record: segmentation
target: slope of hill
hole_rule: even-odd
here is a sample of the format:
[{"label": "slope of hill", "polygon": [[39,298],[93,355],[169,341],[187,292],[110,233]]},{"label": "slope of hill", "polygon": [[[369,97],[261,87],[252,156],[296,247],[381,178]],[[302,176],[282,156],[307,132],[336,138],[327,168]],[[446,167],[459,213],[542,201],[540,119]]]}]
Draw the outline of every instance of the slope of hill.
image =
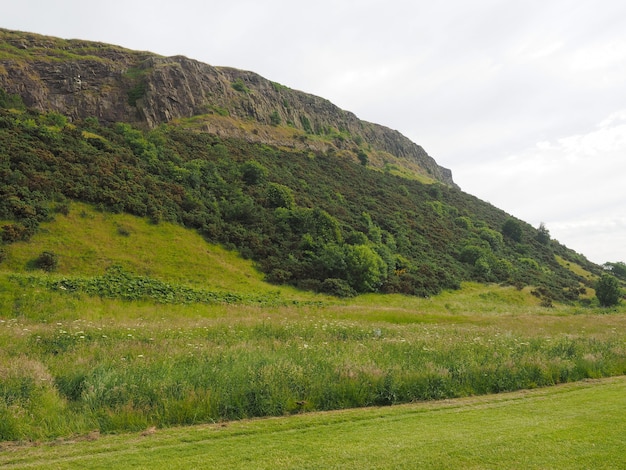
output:
[{"label": "slope of hill", "polygon": [[[541,286],[543,295],[558,300],[577,299],[581,287],[591,281],[567,268],[566,262],[582,263],[592,274],[600,269],[554,241],[539,239],[537,230],[487,204],[450,186],[424,183],[387,172],[374,171],[335,154],[283,149],[199,132],[172,125],[143,132],[123,123],[103,127],[91,118],[72,123],[56,112],[41,113],[31,110],[5,109],[0,112],[2,167],[0,218],[6,220],[2,228],[3,243],[28,239],[37,229],[39,222],[65,210],[68,200],[81,200],[115,212],[124,212],[150,217],[153,223],[174,222],[199,230],[208,240],[239,250],[245,257],[253,259],[270,281],[341,295],[373,291],[431,295],[445,288],[456,288],[463,279]],[[517,230],[506,231],[507,224]]]},{"label": "slope of hill", "polygon": [[[3,244],[30,238],[40,223],[65,208],[70,200],[84,201],[110,211],[149,217],[153,223],[174,222],[197,230],[208,240],[236,250],[254,261],[270,282],[343,296],[366,292],[399,293],[426,296],[457,287],[465,280],[536,286],[536,294],[546,302],[578,300],[602,269],[550,238],[547,234],[456,188],[448,171],[439,167],[422,149],[394,131],[362,121],[322,99],[275,84],[249,72],[208,66],[182,57],[168,58],[85,41],[69,41],[0,29],[0,127],[2,166],[0,214]],[[589,276],[569,267],[579,264]]]}]

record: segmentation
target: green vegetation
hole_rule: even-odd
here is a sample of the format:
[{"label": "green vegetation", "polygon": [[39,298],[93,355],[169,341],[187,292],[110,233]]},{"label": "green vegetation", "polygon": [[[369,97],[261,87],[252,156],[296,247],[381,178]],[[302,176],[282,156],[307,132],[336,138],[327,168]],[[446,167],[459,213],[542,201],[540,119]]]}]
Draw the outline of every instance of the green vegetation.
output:
[{"label": "green vegetation", "polygon": [[169,469],[198,468],[266,469],[307,468],[381,469],[418,468],[581,469],[585,468],[608,469],[623,468],[626,449],[623,433],[625,426],[626,380],[620,379],[594,381],[533,391],[393,407],[298,415],[287,418],[255,420],[171,429],[147,429],[140,433],[105,437],[93,432],[84,438],[33,446],[10,446],[0,453],[0,466],[5,469],[26,468],[165,468]]},{"label": "green vegetation", "polygon": [[[314,115],[288,115],[299,122],[299,130],[282,126],[277,110],[265,124],[231,118],[227,109],[208,104],[201,108],[210,114],[145,131],[122,122],[103,126],[94,118],[72,121],[59,113],[28,110],[17,96],[0,93],[0,434],[1,448],[16,450],[15,457],[0,455],[0,465],[75,465],[85,454],[65,455],[46,444],[38,461],[20,452],[38,441],[97,440],[102,435],[136,431],[160,444],[150,454],[171,466],[181,436],[191,444],[179,466],[213,465],[248,467],[251,462],[268,466],[329,466],[331,456],[320,443],[335,450],[332,462],[363,467],[427,464],[506,467],[563,466],[574,461],[588,467],[600,454],[611,467],[624,452],[617,430],[623,428],[623,381],[597,382],[592,402],[587,391],[591,382],[547,391],[544,387],[626,374],[626,317],[622,306],[623,262],[597,266],[551,238],[543,223],[537,229],[459,190],[432,181],[425,170],[368,146],[361,136],[319,124]],[[63,41],[43,38],[25,54],[13,33],[0,30],[0,57],[89,58],[92,42],[65,52]],[[204,118],[263,136],[281,135],[281,147],[207,134]],[[124,78],[129,103],[135,106],[145,93],[144,68],[129,68]],[[476,396],[540,388],[539,402],[500,395],[493,404]],[[364,410],[329,416],[312,412],[430,401],[410,408]],[[221,436],[197,439],[174,427],[199,424]],[[294,452],[295,441],[277,450],[275,437],[303,435],[311,440]],[[251,91],[241,77],[230,84],[244,102]],[[124,466],[146,457],[118,447]],[[466,429],[459,425],[459,407],[470,405]],[[258,438],[253,451],[241,446],[241,436]],[[245,421],[267,416],[292,416],[292,420]],[[89,465],[112,466],[101,453]],[[593,446],[562,446],[562,437]],[[466,436],[485,436],[483,447]],[[222,451],[207,454],[207,448],[223,444]],[[515,432],[532,428],[532,438]],[[274,92],[288,92],[274,83]],[[538,433],[553,440],[536,440]]]},{"label": "green vegetation", "polygon": [[595,287],[597,297],[600,304],[605,307],[613,306],[618,304],[621,296],[620,285],[618,280],[614,276],[604,273],[599,279]]},{"label": "green vegetation", "polygon": [[252,91],[249,88],[241,78],[238,78],[234,81],[233,81],[231,85],[234,90],[247,94],[248,94]]},{"label": "green vegetation", "polygon": [[608,271],[613,275],[622,281],[626,281],[626,263],[622,262],[608,262],[603,265],[604,269]]},{"label": "green vegetation", "polygon": [[[533,284],[549,306],[555,301],[577,301],[582,286],[592,289],[596,279],[578,275],[565,264],[573,262],[598,277],[603,270],[555,241],[541,239],[536,229],[460,191],[438,184],[426,184],[387,172],[372,171],[357,162],[327,153],[282,149],[166,126],[145,132],[122,123],[103,127],[94,119],[71,123],[56,113],[0,109],[0,196],[1,239],[6,244],[27,240],[37,232],[39,225],[63,212],[70,201],[80,200],[115,213],[125,212],[150,219],[154,223],[172,222],[197,230],[207,240],[235,250],[254,261],[269,281],[315,291],[348,295],[352,293],[375,292],[428,296],[459,287],[463,281],[497,282],[522,287]],[[130,79],[141,77],[141,71],[130,71]]]},{"label": "green vegetation", "polygon": [[[1,440],[37,440],[98,432],[109,433],[296,413],[471,396],[544,386],[626,373],[624,314],[606,315],[605,310],[557,305],[547,311],[529,289],[468,284],[430,299],[393,295],[372,294],[341,300],[263,283],[250,262],[204,242],[196,233],[165,222],[156,225],[129,215],[97,212],[83,204],[72,204],[53,221],[43,222],[30,240],[8,244],[0,278],[0,373],[4,379],[0,390]],[[381,257],[365,245],[348,245],[347,260],[358,265],[361,278],[349,281],[370,291],[381,278]],[[54,274],[38,268],[31,263],[44,251],[55,252],[58,262]],[[330,277],[323,288],[342,296],[354,295],[345,281]],[[338,227],[328,225],[325,237],[338,237]]]}]

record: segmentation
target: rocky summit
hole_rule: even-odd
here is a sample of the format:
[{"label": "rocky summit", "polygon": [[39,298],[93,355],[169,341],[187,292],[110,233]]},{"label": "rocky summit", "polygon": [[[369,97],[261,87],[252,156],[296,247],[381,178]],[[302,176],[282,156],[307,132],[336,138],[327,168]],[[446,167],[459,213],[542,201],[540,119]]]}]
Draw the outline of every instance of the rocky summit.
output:
[{"label": "rocky summit", "polygon": [[[152,128],[178,119],[204,115],[206,130],[222,136],[239,137],[252,141],[299,148],[306,147],[326,151],[332,146],[341,152],[364,142],[374,151],[383,155],[377,162],[390,161],[417,167],[424,176],[455,187],[451,170],[442,167],[421,147],[397,131],[358,119],[353,113],[341,109],[325,99],[293,89],[266,79],[255,73],[227,67],[216,67],[181,56],[165,57],[153,53],[134,51],[111,45],[81,40],[66,40],[33,34],[0,29],[0,87],[8,93],[20,95],[26,105],[41,111],[56,111],[75,119],[95,117],[104,123],[127,122]],[[312,135],[344,134],[330,143],[288,135],[273,131],[280,124]],[[251,132],[240,125],[241,120],[254,123],[256,127]]]}]

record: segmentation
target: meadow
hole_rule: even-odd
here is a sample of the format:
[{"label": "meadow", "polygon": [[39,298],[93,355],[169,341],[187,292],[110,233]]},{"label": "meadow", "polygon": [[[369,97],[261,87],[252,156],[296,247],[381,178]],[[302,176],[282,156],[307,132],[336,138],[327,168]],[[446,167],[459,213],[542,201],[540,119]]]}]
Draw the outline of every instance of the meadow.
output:
[{"label": "meadow", "polygon": [[[265,283],[249,261],[204,242],[195,232],[164,223],[154,226],[146,220],[122,214],[99,213],[84,205],[75,205],[67,216],[45,224],[30,241],[10,244],[0,275],[0,441],[31,443],[118,433],[136,433],[191,425],[222,424],[259,417],[304,415],[321,411],[429,402],[548,387],[578,381],[626,374],[626,319],[623,306],[611,309],[556,304],[548,309],[527,289],[468,283],[460,289],[429,298],[371,294],[345,300]],[[58,268],[49,274],[32,268],[32,260],[45,248],[59,255]]]}]

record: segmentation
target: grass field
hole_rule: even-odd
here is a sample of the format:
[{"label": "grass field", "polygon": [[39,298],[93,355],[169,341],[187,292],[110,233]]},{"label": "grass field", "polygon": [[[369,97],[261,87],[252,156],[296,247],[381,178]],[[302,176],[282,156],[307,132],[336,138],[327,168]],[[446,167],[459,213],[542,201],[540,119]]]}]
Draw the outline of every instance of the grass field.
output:
[{"label": "grass field", "polygon": [[622,438],[626,425],[626,378],[620,377],[564,385],[537,390],[390,407],[307,414],[283,418],[264,419],[109,436],[92,435],[79,440],[61,440],[47,444],[23,446],[7,445],[0,449],[0,467],[8,469],[39,468],[53,469],[140,468],[158,469],[221,468],[274,469],[290,468],[359,469],[365,468],[570,469],[616,469],[626,467],[626,441]]},{"label": "grass field", "polygon": [[[370,294],[344,300],[266,284],[252,264],[233,253],[205,243],[196,233],[168,224],[155,225],[128,215],[100,213],[82,204],[73,204],[70,213],[44,225],[31,241],[6,246],[6,259],[0,266],[0,441],[14,443],[2,446],[0,465],[26,466],[30,462],[50,468],[131,466],[155,468],[155,462],[168,462],[169,467],[325,468],[370,466],[396,468],[421,466],[496,468],[551,468],[613,466],[625,452],[614,428],[623,429],[624,380],[580,381],[626,375],[626,319],[624,305],[612,309],[559,305],[546,309],[529,290],[467,283],[459,290],[428,298]],[[33,268],[33,260],[46,249],[59,255],[56,271],[48,273]],[[320,413],[331,410],[345,410],[337,414]],[[249,420],[273,415],[276,419]]]}]

